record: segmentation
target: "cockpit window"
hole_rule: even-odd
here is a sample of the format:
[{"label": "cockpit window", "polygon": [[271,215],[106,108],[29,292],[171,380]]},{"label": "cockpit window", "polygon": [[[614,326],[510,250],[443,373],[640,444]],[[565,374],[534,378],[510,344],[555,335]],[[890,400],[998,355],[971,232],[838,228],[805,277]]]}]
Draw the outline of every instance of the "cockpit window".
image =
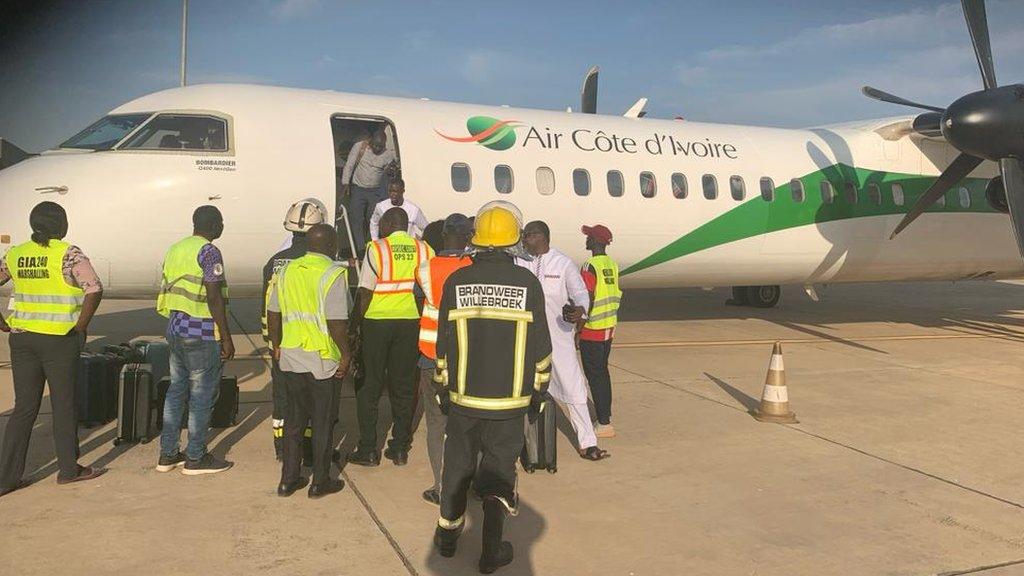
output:
[{"label": "cockpit window", "polygon": [[203,115],[175,114],[160,114],[154,118],[123,144],[118,149],[151,150],[228,151],[227,135],[227,121],[221,118]]},{"label": "cockpit window", "polygon": [[136,114],[122,114],[106,116],[64,142],[58,147],[99,151],[111,149],[122,139],[152,115],[151,113],[140,113]]}]

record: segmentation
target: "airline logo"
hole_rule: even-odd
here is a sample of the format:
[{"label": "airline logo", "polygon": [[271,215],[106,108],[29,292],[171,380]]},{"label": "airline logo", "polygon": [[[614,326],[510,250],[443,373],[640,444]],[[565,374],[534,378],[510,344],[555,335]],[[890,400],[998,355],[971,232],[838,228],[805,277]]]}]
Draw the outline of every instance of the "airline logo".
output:
[{"label": "airline logo", "polygon": [[437,134],[450,141],[464,143],[475,142],[489,149],[498,151],[507,150],[516,144],[515,128],[522,125],[513,120],[502,120],[485,116],[473,116],[468,119],[466,125],[470,136],[466,137],[446,135],[435,129]]}]

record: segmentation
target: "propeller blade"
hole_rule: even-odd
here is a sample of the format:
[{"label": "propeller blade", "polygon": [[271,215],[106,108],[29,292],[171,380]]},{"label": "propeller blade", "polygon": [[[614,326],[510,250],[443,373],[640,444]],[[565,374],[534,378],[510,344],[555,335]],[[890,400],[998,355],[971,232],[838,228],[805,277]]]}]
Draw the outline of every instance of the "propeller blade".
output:
[{"label": "propeller blade", "polygon": [[877,89],[869,86],[863,86],[862,93],[867,97],[885,102],[913,107],[941,113],[945,111],[943,108],[932,106],[911,101],[906,99]]},{"label": "propeller blade", "polygon": [[938,178],[915,203],[892,233],[889,239],[892,239],[909,225],[934,203],[957,182],[964,178],[982,162],[981,158],[961,153],[943,172]]},{"label": "propeller blade", "polygon": [[1015,158],[1004,158],[999,160],[1003,183],[1016,238],[1020,252],[1024,256],[1024,162]]},{"label": "propeller blade", "polygon": [[584,80],[581,92],[581,113],[596,114],[597,110],[597,96],[599,68],[593,65],[588,71]]},{"label": "propeller blade", "polygon": [[978,62],[983,81],[984,87],[987,90],[997,87],[990,41],[984,0],[962,0],[962,4],[966,21]]}]

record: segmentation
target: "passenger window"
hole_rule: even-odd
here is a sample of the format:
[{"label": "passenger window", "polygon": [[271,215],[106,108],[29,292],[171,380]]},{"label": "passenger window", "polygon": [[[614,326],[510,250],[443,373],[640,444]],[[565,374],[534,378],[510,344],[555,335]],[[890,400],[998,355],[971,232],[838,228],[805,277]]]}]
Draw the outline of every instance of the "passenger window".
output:
[{"label": "passenger window", "polygon": [[745,197],[745,184],[743,178],[737,175],[730,176],[730,190],[732,198],[737,201],[742,201]]},{"label": "passenger window", "polygon": [[539,167],[536,171],[537,188],[540,194],[545,195],[550,195],[554,193],[555,189],[555,175],[551,168],[547,167]]},{"label": "passenger window", "polygon": [[802,203],[805,199],[805,193],[802,181],[799,179],[793,179],[790,181],[791,193],[793,202]]},{"label": "passenger window", "polygon": [[464,163],[454,163],[451,167],[451,181],[453,189],[458,192],[468,192],[471,187],[471,175],[469,166]]},{"label": "passenger window", "polygon": [[686,199],[688,192],[688,187],[685,175],[681,173],[673,173],[671,177],[671,183],[673,196],[678,199]]},{"label": "passenger window", "polygon": [[822,180],[820,184],[820,191],[822,202],[825,204],[832,204],[835,198],[835,194],[834,189],[830,181],[826,180]]},{"label": "passenger window", "polygon": [[959,190],[959,194],[960,206],[963,208],[969,208],[971,205],[971,199],[970,194],[968,189],[962,186]]},{"label": "passenger window", "polygon": [[621,172],[612,170],[607,173],[607,183],[609,195],[613,197],[622,197],[624,193],[624,180]]},{"label": "passenger window", "polygon": [[590,189],[590,179],[589,172],[584,169],[575,169],[573,172],[573,185],[575,193],[580,196],[585,196],[589,195]]},{"label": "passenger window", "polygon": [[904,191],[902,185],[895,183],[891,187],[891,191],[894,204],[897,206],[903,206],[905,201],[904,198]]},{"label": "passenger window", "polygon": [[498,193],[507,194],[512,192],[514,185],[512,170],[508,165],[499,165],[495,167],[494,172],[495,187]]},{"label": "passenger window", "polygon": [[146,124],[118,149],[151,150],[228,151],[227,135],[227,121],[213,116],[174,114],[159,114]]},{"label": "passenger window", "polygon": [[944,208],[946,205],[946,193],[945,193],[938,197],[936,204],[939,208]]},{"label": "passenger window", "polygon": [[640,172],[640,187],[641,195],[645,198],[652,198],[656,195],[657,189],[655,176],[650,172]]},{"label": "passenger window", "polygon": [[881,194],[880,189],[877,183],[869,183],[867,188],[868,192],[869,201],[876,206],[881,205]]},{"label": "passenger window", "polygon": [[775,186],[773,180],[769,177],[762,177],[760,180],[760,191],[762,199],[768,202],[774,201],[775,191]]},{"label": "passenger window", "polygon": [[856,204],[858,200],[856,187],[854,183],[847,180],[844,184],[844,190],[846,202],[850,204]]},{"label": "passenger window", "polygon": [[709,200],[713,200],[717,198],[717,180],[715,176],[710,174],[705,174],[702,178],[702,185],[704,197]]}]

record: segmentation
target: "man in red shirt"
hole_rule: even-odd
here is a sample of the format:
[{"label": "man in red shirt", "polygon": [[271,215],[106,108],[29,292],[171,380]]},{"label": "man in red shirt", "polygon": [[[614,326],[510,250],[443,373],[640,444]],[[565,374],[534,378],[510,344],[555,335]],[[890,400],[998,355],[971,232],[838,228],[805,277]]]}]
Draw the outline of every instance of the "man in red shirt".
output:
[{"label": "man in red shirt", "polygon": [[594,226],[583,226],[582,231],[586,236],[586,248],[593,255],[582,267],[581,274],[590,296],[591,307],[579,337],[579,346],[583,368],[588,381],[598,418],[598,425],[594,428],[597,438],[610,438],[615,436],[615,430],[611,423],[611,385],[608,363],[621,295],[618,266],[605,252],[612,239],[612,232],[601,224]]}]

